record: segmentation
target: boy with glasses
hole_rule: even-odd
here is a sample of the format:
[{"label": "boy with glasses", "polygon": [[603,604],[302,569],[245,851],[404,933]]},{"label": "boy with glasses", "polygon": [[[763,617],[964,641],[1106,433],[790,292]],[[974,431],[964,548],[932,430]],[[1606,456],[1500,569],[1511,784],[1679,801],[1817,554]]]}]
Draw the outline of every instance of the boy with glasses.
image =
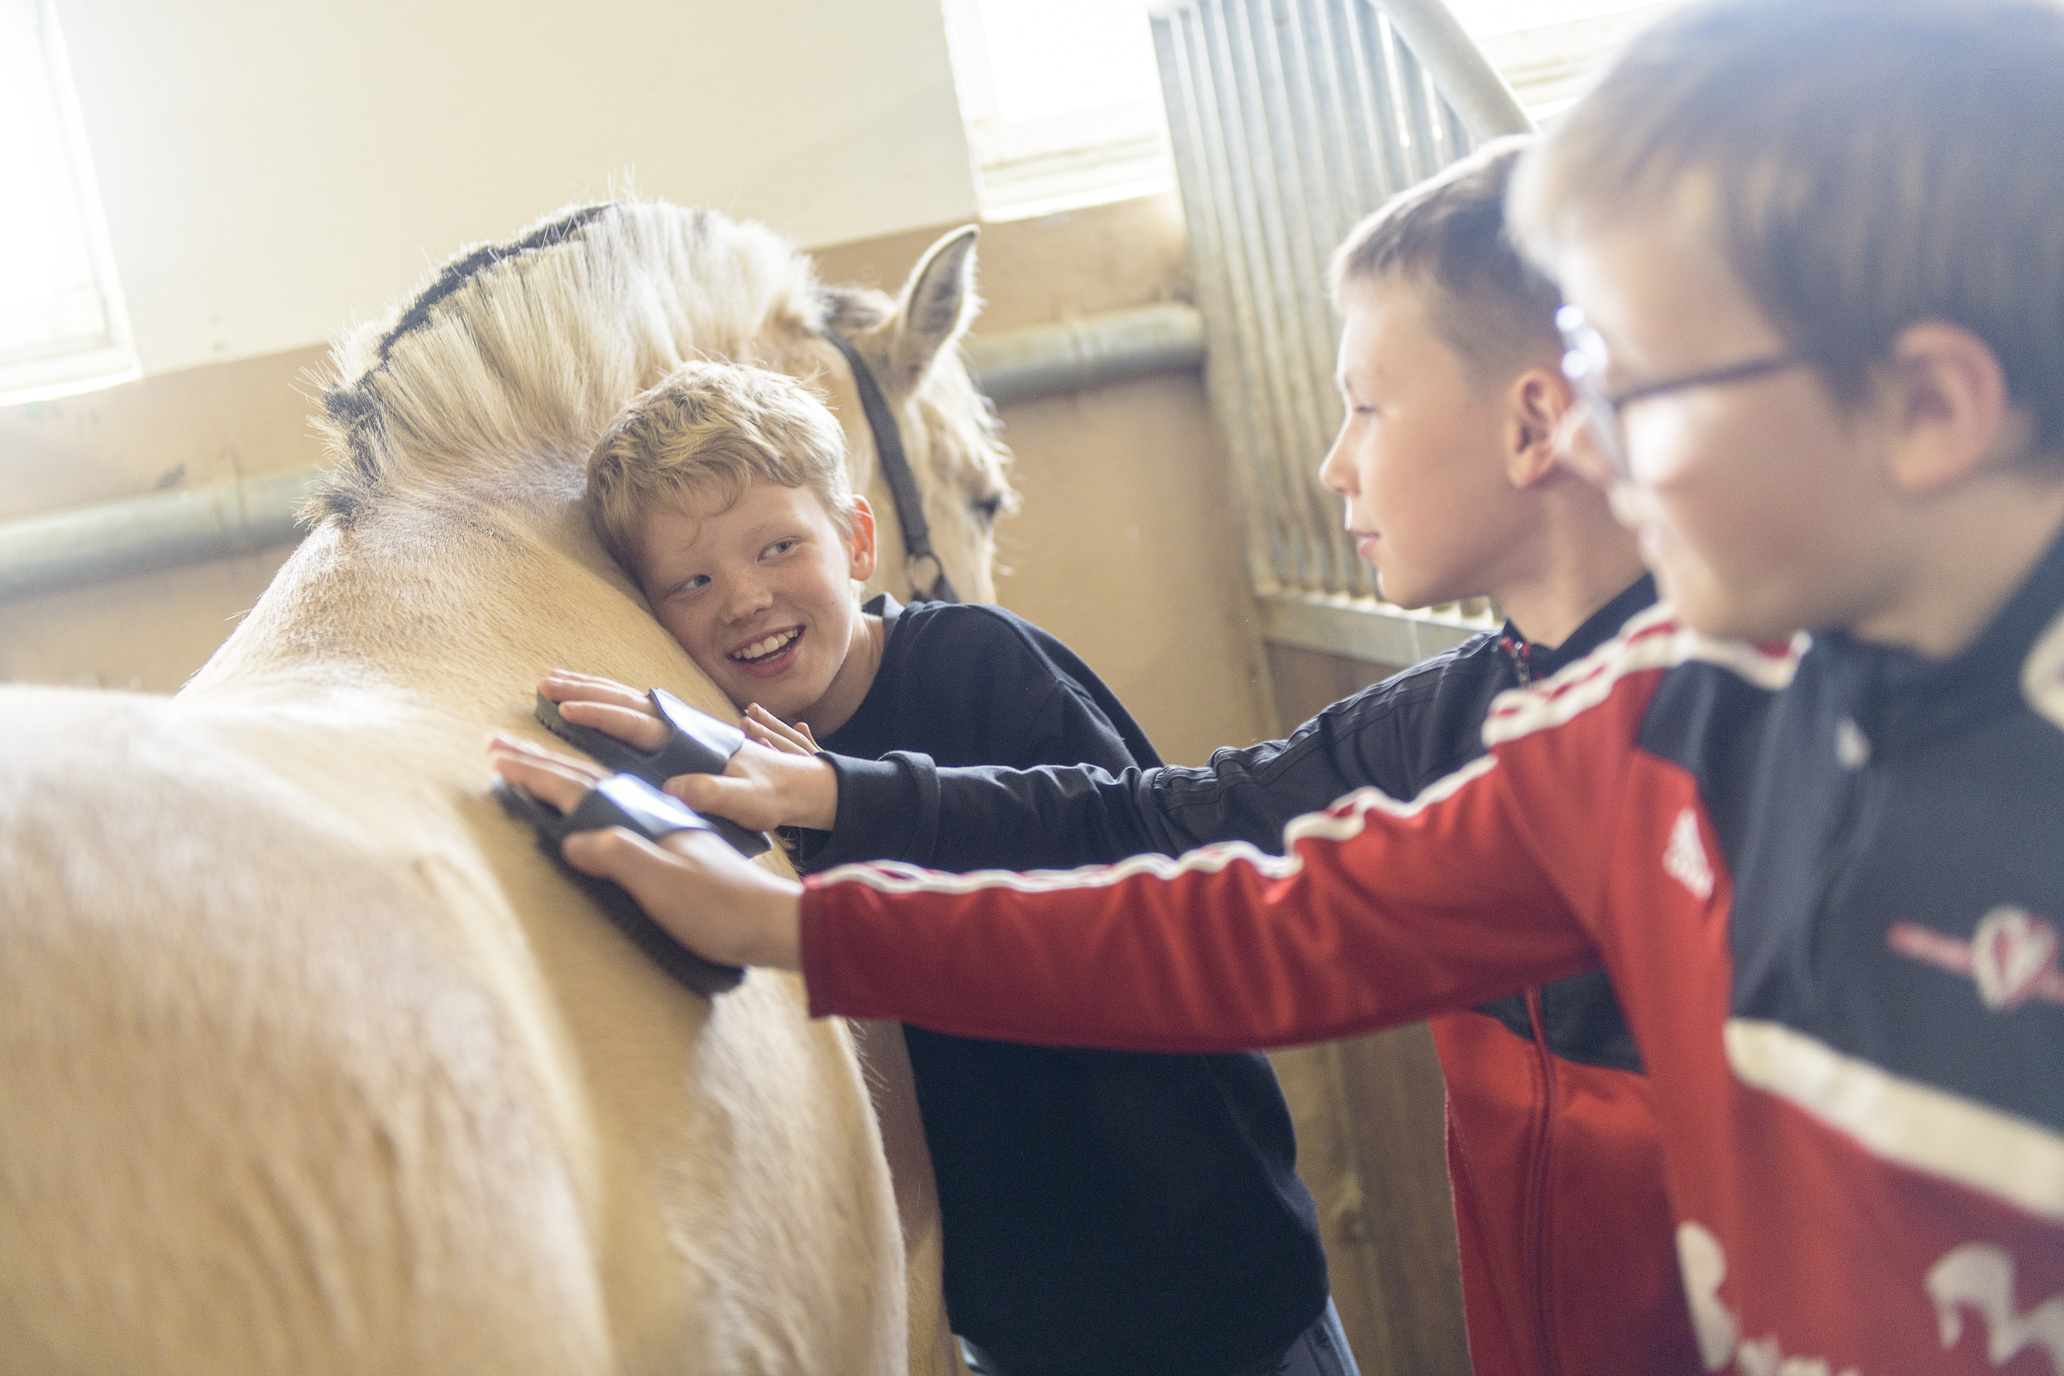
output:
[{"label": "boy with glasses", "polygon": [[[1001,1044],[910,1029],[904,1035],[939,1199],[947,1309],[976,1376],[1246,1376],[1260,1368],[1304,1376],[1356,1376],[1332,1307],[1312,1199],[1295,1174],[1293,1124],[1270,1065],[1257,1053],[1182,1058]],[[1155,766],[1152,743],[1092,670],[1052,636],[994,605],[861,599],[875,560],[873,515],[848,483],[844,437],[832,412],[801,382],[737,363],[689,362],[629,404],[597,443],[589,462],[586,504],[600,539],[640,585],[660,622],[746,717],[749,735],[798,727],[857,757],[912,750],[948,764]],[[607,751],[606,732],[655,765],[671,734],[649,697],[604,679],[555,671],[540,686],[576,739]]]},{"label": "boy with glasses", "polygon": [[884,1014],[991,1035],[1171,1049],[1315,1039],[1455,1007],[1595,965],[1608,971],[1650,1071],[1693,1327],[1708,1371],[2064,1373],[2064,975],[2058,967],[2064,876],[2064,167],[2064,10],[2046,0],[1712,0],[1644,34],[1520,170],[1514,222],[1604,344],[1587,365],[1606,399],[1574,441],[1675,604],[1637,619],[1599,654],[1496,706],[1485,729],[1491,753],[1405,804],[1361,794],[1294,825],[1285,862],[1227,847],[1062,876],[937,876],[886,865],[820,875],[802,895],[688,837],[671,851],[593,836],[568,853],[618,868],[656,917],[706,953],[803,968],[817,1010]]}]

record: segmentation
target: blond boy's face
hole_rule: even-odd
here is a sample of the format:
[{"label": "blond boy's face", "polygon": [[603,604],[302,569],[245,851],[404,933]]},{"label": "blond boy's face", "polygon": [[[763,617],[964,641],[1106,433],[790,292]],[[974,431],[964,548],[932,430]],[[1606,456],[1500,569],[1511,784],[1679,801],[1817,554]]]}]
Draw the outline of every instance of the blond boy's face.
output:
[{"label": "blond boy's face", "polygon": [[1478,385],[1427,317],[1422,288],[1407,281],[1358,282],[1346,291],[1337,376],[1345,410],[1342,427],[1320,470],[1321,482],[1345,500],[1345,522],[1360,555],[1377,569],[1384,598],[1406,607],[1421,607],[1480,595],[1497,588],[1501,568],[1512,558],[1520,513],[1504,467],[1504,410],[1498,388]]},{"label": "blond boy's face", "polygon": [[871,519],[855,519],[853,532],[842,532],[813,491],[755,480],[727,510],[687,493],[680,508],[661,506],[645,514],[635,534],[635,572],[659,620],[704,671],[740,708],[755,701],[785,720],[805,719],[843,673],[860,671],[859,656],[849,669],[849,653],[865,631],[852,580],[868,577],[874,566]]},{"label": "blond boy's face", "polygon": [[[1898,591],[1905,561],[1890,518],[1896,505],[1883,460],[1884,434],[1866,410],[1852,414],[1836,403],[1814,370],[1802,366],[1722,385],[1690,387],[1630,402],[1621,410],[1628,460],[1626,475],[1610,474],[1581,435],[1571,459],[1586,475],[1606,484],[1614,513],[1635,535],[1663,593],[1694,628],[1719,636],[1774,640],[1804,629],[1857,625]],[[1781,354],[1787,344],[1711,254],[1663,222],[1634,219],[1572,245],[1557,264],[1564,295],[1603,336],[1611,359],[1608,394]]]}]

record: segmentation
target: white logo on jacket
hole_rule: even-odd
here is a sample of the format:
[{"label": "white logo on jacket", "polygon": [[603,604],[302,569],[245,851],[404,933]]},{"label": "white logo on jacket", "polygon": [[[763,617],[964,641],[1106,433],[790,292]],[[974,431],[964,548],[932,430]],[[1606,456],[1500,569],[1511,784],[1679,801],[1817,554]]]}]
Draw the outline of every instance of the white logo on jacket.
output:
[{"label": "white logo on jacket", "polygon": [[1974,978],[1984,1003],[1996,1010],[2012,1009],[2039,991],[2046,975],[2055,973],[2059,944],[2058,932],[2052,925],[2020,908],[2002,906],[1987,913],[1976,928],[1972,941]]},{"label": "white logo on jacket", "polygon": [[2023,665],[2021,684],[2024,697],[2035,711],[2059,727],[2064,729],[2064,614],[2060,614],[2038,639]]},{"label": "white logo on jacket", "polygon": [[[1997,1369],[2033,1346],[2048,1355],[2053,1376],[2064,1376],[2064,1297],[2052,1297],[2023,1314],[2015,1309],[2015,1261],[2002,1247],[1971,1242],[1951,1250],[1929,1270],[1923,1285],[1935,1309],[1943,1351],[1954,1349],[1963,1338],[1966,1309],[1977,1315],[1985,1326],[1987,1360]],[[1833,1369],[1825,1359],[1786,1357],[1774,1335],[1760,1340],[1742,1340],[1739,1319],[1718,1293],[1728,1271],[1725,1252],[1714,1234],[1698,1223],[1681,1223],[1676,1239],[1700,1361],[1709,1373],[1721,1371],[1733,1361],[1743,1376],[1833,1376]],[[1853,1367],[1840,1376],[1856,1376]]]},{"label": "white logo on jacket", "polygon": [[1733,1357],[1739,1336],[1738,1321],[1719,1296],[1719,1288],[1726,1275],[1726,1258],[1717,1237],[1698,1223],[1682,1223],[1676,1232],[1682,1277],[1685,1283],[1696,1343],[1706,1371],[1719,1372]]},{"label": "white logo on jacket", "polygon": [[1665,873],[1679,882],[1697,899],[1704,901],[1711,897],[1714,887],[1714,875],[1701,838],[1697,817],[1691,807],[1687,806],[1680,811],[1672,828],[1662,861]]},{"label": "white logo on jacket", "polygon": [[1825,1359],[1786,1357],[1775,1335],[1756,1340],[1741,1340],[1739,1320],[1718,1294],[1727,1271],[1726,1258],[1718,1239],[1700,1224],[1689,1222],[1679,1225],[1677,1236],[1680,1263],[1701,1362],[1708,1372],[1719,1372],[1733,1362],[1742,1376],[1860,1376],[1855,1367],[1836,1372]]},{"label": "white logo on jacket", "polygon": [[1936,1308],[1943,1349],[1953,1349],[1962,1338],[1965,1308],[1979,1315],[1986,1327],[1986,1355],[1993,1367],[2002,1367],[2031,1344],[2048,1353],[2053,1373],[2064,1376],[2064,1297],[2051,1297],[2024,1314],[2015,1312],[2015,1264],[2009,1253],[1996,1246],[1972,1243],[1951,1250],[1929,1271],[1924,1285]]},{"label": "white logo on jacket", "polygon": [[2009,1012],[2034,999],[2064,1005],[2064,971],[2059,970],[2059,953],[2064,944],[2054,923],[2023,908],[2003,904],[1984,914],[1968,943],[1911,922],[1896,922],[1887,929],[1886,943],[1891,950],[1973,979],[1982,1002],[1994,1012]]}]

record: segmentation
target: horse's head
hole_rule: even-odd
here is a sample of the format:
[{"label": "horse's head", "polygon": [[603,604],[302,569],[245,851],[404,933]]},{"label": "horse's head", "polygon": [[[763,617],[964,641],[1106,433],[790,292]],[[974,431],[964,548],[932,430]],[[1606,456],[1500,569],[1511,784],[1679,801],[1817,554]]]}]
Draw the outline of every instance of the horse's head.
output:
[{"label": "horse's head", "polygon": [[[881,587],[907,597],[914,588],[902,551],[902,529],[878,473],[877,452],[848,369],[824,331],[834,327],[851,342],[882,389],[909,458],[939,560],[961,598],[994,600],[992,521],[1016,504],[992,410],[975,390],[956,346],[974,312],[972,226],[949,235],[924,255],[899,300],[858,288],[819,289],[811,262],[761,226],[659,203],[627,201],[559,211],[513,242],[462,251],[413,298],[339,343],[319,418],[339,463],[306,514],[352,525],[383,507],[458,499],[503,504],[529,496],[561,501],[578,494],[586,451],[621,407],[687,358],[717,358],[775,368],[828,387],[850,438],[855,490],[871,491],[882,535]],[[917,570],[928,588],[936,571]]]},{"label": "horse's head", "polygon": [[894,419],[920,492],[935,560],[906,557],[903,526],[881,467],[879,450],[858,406],[846,407],[847,388],[837,388],[855,462],[855,487],[870,492],[880,532],[880,566],[872,585],[906,599],[924,593],[942,570],[961,600],[994,602],[994,522],[1018,504],[1008,476],[1009,455],[997,438],[994,413],[973,385],[957,345],[980,306],[973,287],[976,228],[970,225],[946,235],[922,256],[898,299],[864,289],[832,288],[826,294],[829,326],[845,337],[878,383]]}]

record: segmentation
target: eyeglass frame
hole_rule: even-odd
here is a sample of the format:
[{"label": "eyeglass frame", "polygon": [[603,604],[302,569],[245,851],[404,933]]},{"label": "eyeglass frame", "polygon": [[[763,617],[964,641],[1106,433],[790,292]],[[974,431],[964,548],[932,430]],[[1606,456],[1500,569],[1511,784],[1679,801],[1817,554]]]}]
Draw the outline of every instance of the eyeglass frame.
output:
[{"label": "eyeglass frame", "polygon": [[1602,337],[1574,304],[1560,307],[1555,319],[1565,347],[1561,364],[1613,476],[1624,481],[1632,477],[1622,409],[1635,402],[1684,390],[1745,382],[1807,364],[1811,361],[1790,349],[1725,366],[1638,385],[1613,394],[1603,387],[1603,377],[1609,365],[1609,353]]}]

